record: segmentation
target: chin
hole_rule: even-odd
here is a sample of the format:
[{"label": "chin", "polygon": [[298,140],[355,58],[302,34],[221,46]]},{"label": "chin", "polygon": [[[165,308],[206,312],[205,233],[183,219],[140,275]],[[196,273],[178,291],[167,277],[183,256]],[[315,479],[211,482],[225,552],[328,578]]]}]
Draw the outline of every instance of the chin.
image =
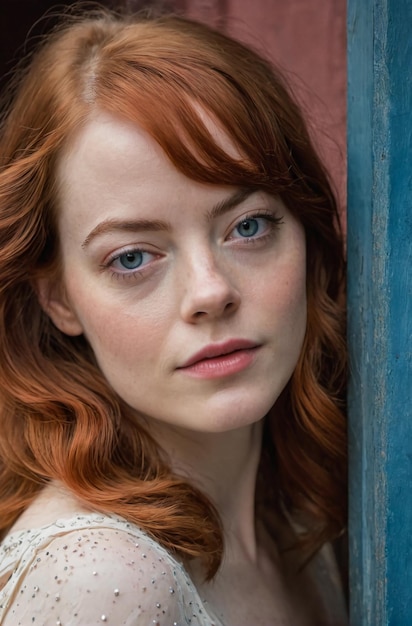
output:
[{"label": "chin", "polygon": [[277,398],[270,397],[265,402],[261,397],[258,402],[252,402],[251,399],[233,404],[225,409],[223,407],[212,409],[208,412],[203,422],[201,419],[197,420],[195,429],[202,432],[217,433],[227,432],[251,426],[262,421],[272,408]]}]

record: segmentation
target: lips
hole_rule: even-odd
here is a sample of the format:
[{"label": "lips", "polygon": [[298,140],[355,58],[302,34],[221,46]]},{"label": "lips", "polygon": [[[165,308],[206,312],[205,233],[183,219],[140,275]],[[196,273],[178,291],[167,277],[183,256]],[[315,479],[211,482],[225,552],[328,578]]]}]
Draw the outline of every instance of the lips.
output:
[{"label": "lips", "polygon": [[223,343],[211,344],[205,347],[193,355],[181,366],[177,369],[182,369],[190,367],[198,363],[208,359],[212,359],[225,356],[242,350],[248,350],[259,347],[257,343],[242,339],[233,339]]}]

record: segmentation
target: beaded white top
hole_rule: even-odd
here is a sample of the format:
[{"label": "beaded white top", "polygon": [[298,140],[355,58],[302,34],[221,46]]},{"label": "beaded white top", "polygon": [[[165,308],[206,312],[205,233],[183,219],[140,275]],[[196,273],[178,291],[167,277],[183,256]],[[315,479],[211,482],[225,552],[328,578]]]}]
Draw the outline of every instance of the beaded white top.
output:
[{"label": "beaded white top", "polygon": [[0,547],[0,589],[0,621],[1,626],[95,626],[177,626],[223,626],[219,620],[202,600],[182,564],[161,546],[135,525],[115,516],[91,513],[77,515],[34,530],[16,532],[8,535]]},{"label": "beaded white top", "polygon": [[[137,526],[115,515],[88,512],[66,513],[66,517],[34,529],[11,532],[0,545],[0,626],[104,626],[193,626],[224,626],[209,604],[201,597],[182,563]],[[342,626],[347,624],[346,612],[339,577],[330,547],[326,544],[309,565],[316,585],[313,589],[314,604],[322,608],[322,618],[316,622],[316,626]]]}]

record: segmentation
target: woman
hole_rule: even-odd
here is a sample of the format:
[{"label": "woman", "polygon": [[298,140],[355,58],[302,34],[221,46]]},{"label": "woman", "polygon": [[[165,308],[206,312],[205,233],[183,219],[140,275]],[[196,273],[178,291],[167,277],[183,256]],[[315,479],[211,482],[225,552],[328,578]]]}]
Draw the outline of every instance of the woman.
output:
[{"label": "woman", "polygon": [[344,624],[345,618],[330,542],[342,533],[345,523],[345,425],[341,407],[345,364],[342,305],[343,255],[335,201],[324,171],[314,151],[298,109],[278,76],[252,51],[202,25],[172,17],[141,20],[101,12],[72,20],[51,36],[33,60],[4,119],[1,136],[0,210],[1,336],[0,516],[2,536],[0,615],[4,626],[30,623],[72,625],[111,624],[298,625]]}]

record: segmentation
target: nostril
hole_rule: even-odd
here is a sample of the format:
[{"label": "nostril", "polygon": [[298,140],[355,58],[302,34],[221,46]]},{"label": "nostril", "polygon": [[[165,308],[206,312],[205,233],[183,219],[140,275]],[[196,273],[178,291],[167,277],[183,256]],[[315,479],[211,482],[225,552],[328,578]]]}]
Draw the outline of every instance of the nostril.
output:
[{"label": "nostril", "polygon": [[236,303],[233,301],[231,301],[227,303],[226,304],[224,308],[225,311],[229,311],[237,307]]}]

